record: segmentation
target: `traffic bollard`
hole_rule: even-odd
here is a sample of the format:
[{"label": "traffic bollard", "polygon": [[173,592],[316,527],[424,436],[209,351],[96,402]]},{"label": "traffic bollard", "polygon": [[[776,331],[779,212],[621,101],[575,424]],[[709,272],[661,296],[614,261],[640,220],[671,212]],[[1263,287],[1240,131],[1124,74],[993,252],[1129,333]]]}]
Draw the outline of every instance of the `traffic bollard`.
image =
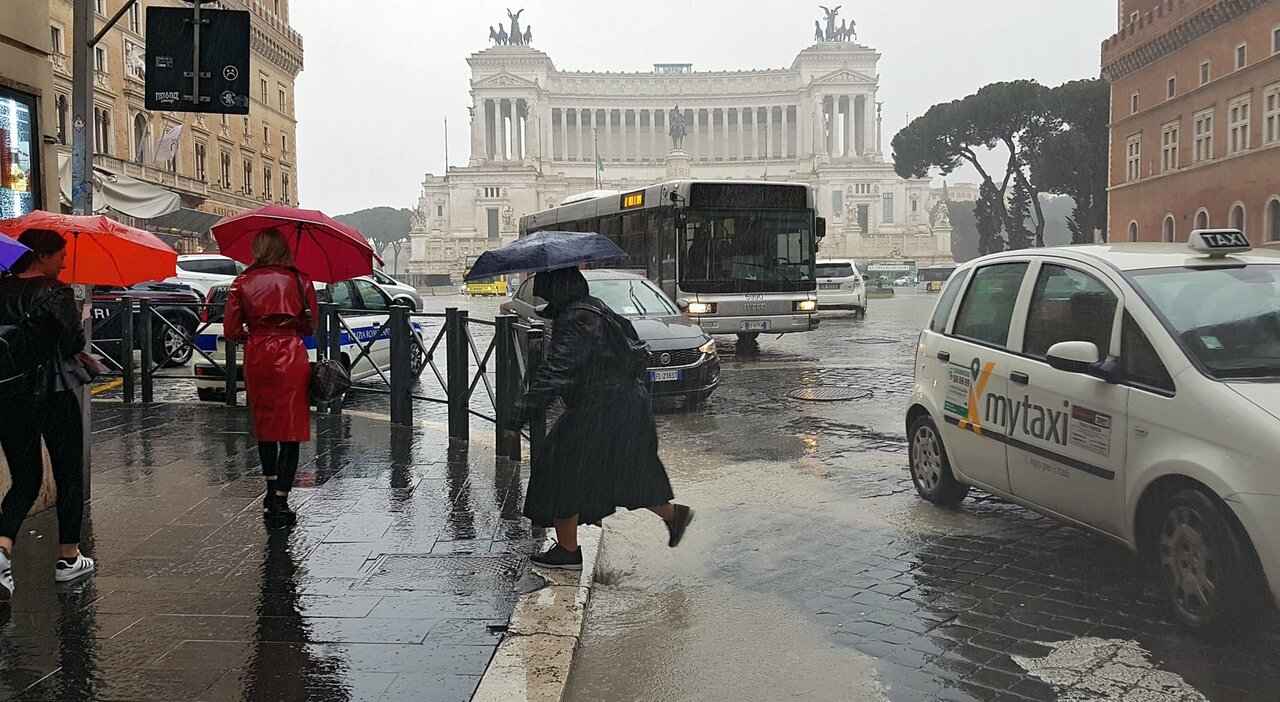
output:
[{"label": "traffic bollard", "polygon": [[518,368],[514,353],[516,316],[503,314],[495,317],[495,346],[497,383],[495,414],[496,456],[519,461],[521,450],[519,438],[508,441],[505,437],[505,431],[510,422],[520,390]]},{"label": "traffic bollard", "polygon": [[449,435],[451,439],[465,442],[469,441],[468,391],[469,372],[467,332],[468,312],[455,308],[446,308],[446,367]]},{"label": "traffic bollard", "polygon": [[408,308],[400,304],[392,304],[388,321],[390,328],[390,351],[391,355],[390,396],[391,423],[401,426],[412,426],[412,403],[411,398],[412,376],[411,350],[413,346]]},{"label": "traffic bollard", "polygon": [[[154,385],[153,380],[154,362],[153,353],[152,318],[153,310],[150,299],[140,298],[139,304],[141,347],[141,397],[144,404],[152,404]],[[166,335],[172,330],[165,330]]]},{"label": "traffic bollard", "polygon": [[135,396],[134,353],[135,345],[133,299],[126,293],[119,298],[120,309],[119,313],[121,329],[120,354],[120,362],[122,370],[123,391],[123,402],[127,404],[134,402]]}]

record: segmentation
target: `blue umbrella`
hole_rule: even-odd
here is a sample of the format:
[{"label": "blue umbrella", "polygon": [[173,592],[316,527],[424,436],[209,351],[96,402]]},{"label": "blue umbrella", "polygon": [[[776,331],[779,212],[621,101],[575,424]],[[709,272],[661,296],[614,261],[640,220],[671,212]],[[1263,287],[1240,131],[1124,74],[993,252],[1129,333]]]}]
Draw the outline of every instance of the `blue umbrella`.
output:
[{"label": "blue umbrella", "polygon": [[609,239],[597,233],[582,233],[543,231],[520,239],[506,246],[483,253],[472,266],[464,280],[471,281],[491,278],[502,275],[546,271],[626,258],[627,254]]},{"label": "blue umbrella", "polygon": [[9,270],[20,257],[30,249],[11,237],[0,234],[0,270]]}]

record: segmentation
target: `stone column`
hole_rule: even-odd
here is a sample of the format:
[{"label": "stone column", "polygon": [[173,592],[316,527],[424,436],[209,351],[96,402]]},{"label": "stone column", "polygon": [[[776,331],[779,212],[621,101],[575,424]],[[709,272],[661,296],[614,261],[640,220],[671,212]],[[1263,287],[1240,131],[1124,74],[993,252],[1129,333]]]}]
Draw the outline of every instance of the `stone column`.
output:
[{"label": "stone column", "polygon": [[883,151],[883,135],[882,124],[883,120],[881,112],[878,105],[875,105],[875,94],[873,93],[870,97],[871,106],[868,108],[874,110],[875,118],[875,140],[874,155],[879,161]]},{"label": "stone column", "polygon": [[789,158],[790,134],[790,124],[789,107],[785,104],[780,107],[781,113],[781,133],[780,137],[781,147],[781,158],[785,160]]},{"label": "stone column", "polygon": [[777,149],[777,140],[774,127],[774,108],[770,105],[767,109],[767,118],[766,123],[767,127],[766,154],[766,159],[772,159]]},{"label": "stone column", "polygon": [[836,155],[836,142],[838,107],[838,98],[835,96],[825,96],[824,103],[826,150],[827,158],[834,158]]},{"label": "stone column", "polygon": [[[587,160],[588,148],[590,144],[591,136],[587,122],[587,116],[590,110],[579,108],[577,118],[577,139],[578,143],[577,156],[577,161],[583,161]],[[594,114],[592,114],[592,125],[595,124]]]},{"label": "stone column", "polygon": [[497,123],[496,127],[497,141],[497,160],[504,161],[507,159],[507,137],[506,110],[507,102],[504,98],[497,101]]},{"label": "stone column", "polygon": [[526,145],[524,137],[524,125],[522,121],[521,108],[521,100],[516,99],[511,101],[511,127],[512,135],[511,139],[512,145],[512,160],[518,161],[524,159],[526,155]]},{"label": "stone column", "polygon": [[745,161],[747,157],[746,144],[746,118],[747,108],[738,108],[737,112],[738,128],[738,159],[740,162]]},{"label": "stone column", "polygon": [[471,151],[469,164],[475,166],[485,157],[486,151],[485,128],[486,121],[484,101],[474,97],[471,115]]},{"label": "stone column", "polygon": [[650,157],[652,161],[658,161],[661,157],[664,145],[662,131],[659,120],[664,111],[660,110],[650,110],[651,127],[652,131],[651,138],[651,142]]},{"label": "stone column", "polygon": [[643,161],[645,154],[644,144],[645,130],[643,129],[642,118],[645,111],[640,109],[632,110],[635,122],[634,124],[635,134],[634,144],[635,148],[634,157],[635,162],[640,163]]},{"label": "stone column", "polygon": [[842,154],[846,157],[852,157],[856,155],[855,140],[855,98],[847,95],[844,99],[845,104],[844,125],[844,134],[842,148]]},{"label": "stone column", "polygon": [[628,160],[628,142],[630,134],[627,124],[628,110],[624,108],[618,109],[619,117],[619,138],[618,159],[624,162]]},{"label": "stone column", "polygon": [[701,122],[701,109],[696,107],[693,111],[692,131],[693,143],[693,151],[692,155],[694,159],[701,159],[702,155]]},{"label": "stone column", "polygon": [[759,130],[758,107],[750,107],[751,121],[751,143],[750,156],[752,160],[759,160]]},{"label": "stone column", "polygon": [[486,160],[493,160],[496,154],[496,127],[497,123],[496,110],[496,105],[495,100],[485,99],[483,109],[483,115],[485,135],[485,156]]},{"label": "stone column", "polygon": [[[560,108],[558,110],[560,120],[559,124],[560,146],[558,160],[563,161],[568,161],[568,140],[567,117],[567,110]],[[553,120],[556,111],[553,111]]]},{"label": "stone column", "polygon": [[864,107],[864,97],[859,95],[850,99],[854,108],[853,114],[854,118],[854,123],[853,142],[855,155],[862,158],[865,154],[866,144],[866,137],[865,133],[866,127]]},{"label": "stone column", "polygon": [[525,108],[524,113],[525,126],[523,142],[525,159],[540,159],[544,158],[543,151],[549,147],[541,142],[541,123],[536,114],[536,105],[528,101],[524,101]]}]

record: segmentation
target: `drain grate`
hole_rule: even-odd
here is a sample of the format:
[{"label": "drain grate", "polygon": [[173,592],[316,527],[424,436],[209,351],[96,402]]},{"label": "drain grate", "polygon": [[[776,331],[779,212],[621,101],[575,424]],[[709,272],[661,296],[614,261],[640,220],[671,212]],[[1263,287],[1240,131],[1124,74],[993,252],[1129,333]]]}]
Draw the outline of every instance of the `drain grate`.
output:
[{"label": "drain grate", "polygon": [[800,400],[820,402],[835,402],[870,398],[874,394],[869,390],[861,390],[853,388],[821,386],[820,387],[802,388],[789,392],[787,397]]},{"label": "drain grate", "polygon": [[449,554],[436,555],[424,554],[384,554],[378,558],[366,576],[355,587],[361,589],[445,591],[474,592],[496,587],[499,591],[508,589],[528,572],[528,561],[523,556],[510,554],[485,554],[481,555]]}]

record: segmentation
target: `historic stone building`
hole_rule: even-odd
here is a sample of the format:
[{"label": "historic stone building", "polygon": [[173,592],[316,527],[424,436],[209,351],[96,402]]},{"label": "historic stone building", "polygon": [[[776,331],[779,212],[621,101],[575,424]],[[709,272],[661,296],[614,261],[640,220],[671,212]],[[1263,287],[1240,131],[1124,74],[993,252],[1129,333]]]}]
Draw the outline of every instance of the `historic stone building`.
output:
[{"label": "historic stone building", "polygon": [[1254,243],[1280,244],[1280,113],[1280,3],[1275,0],[1119,0],[1120,29],[1102,45],[1102,75],[1112,82],[1110,149],[1109,240],[1186,241],[1193,229],[1230,227],[1244,230]]},{"label": "historic stone building", "polygon": [[[878,97],[880,53],[853,41],[820,41],[802,50],[789,69],[697,73],[689,64],[659,64],[649,73],[602,73],[558,70],[548,55],[527,45],[496,45],[471,56],[471,152],[467,166],[450,168],[445,176],[426,175],[414,223],[411,271],[425,281],[460,277],[466,257],[515,239],[519,216],[553,206],[574,194],[599,188],[624,190],[675,177],[804,181],[817,187],[820,213],[830,221],[821,256],[950,259],[950,229],[931,227],[929,180],[902,180],[885,159]],[[682,115],[688,133],[674,161],[670,127]]]},{"label": "historic stone building", "polygon": [[[249,116],[146,111],[144,104],[146,8],[158,6],[191,7],[185,0],[139,0],[103,38],[95,50],[95,102],[91,124],[95,168],[135,178],[180,195],[182,210],[150,220],[130,220],[134,224],[161,234],[180,251],[198,251],[209,244],[208,227],[219,219],[270,203],[297,204],[296,119],[294,109],[294,83],[303,66],[303,37],[289,26],[289,0],[223,0],[205,5],[212,9],[251,11],[251,103]],[[64,161],[71,151],[71,60],[72,0],[44,0],[49,8],[49,41],[56,89],[51,117]],[[97,26],[102,26],[123,6],[123,0],[93,0]],[[178,127],[176,156],[171,160],[155,157],[163,139]]]}]

